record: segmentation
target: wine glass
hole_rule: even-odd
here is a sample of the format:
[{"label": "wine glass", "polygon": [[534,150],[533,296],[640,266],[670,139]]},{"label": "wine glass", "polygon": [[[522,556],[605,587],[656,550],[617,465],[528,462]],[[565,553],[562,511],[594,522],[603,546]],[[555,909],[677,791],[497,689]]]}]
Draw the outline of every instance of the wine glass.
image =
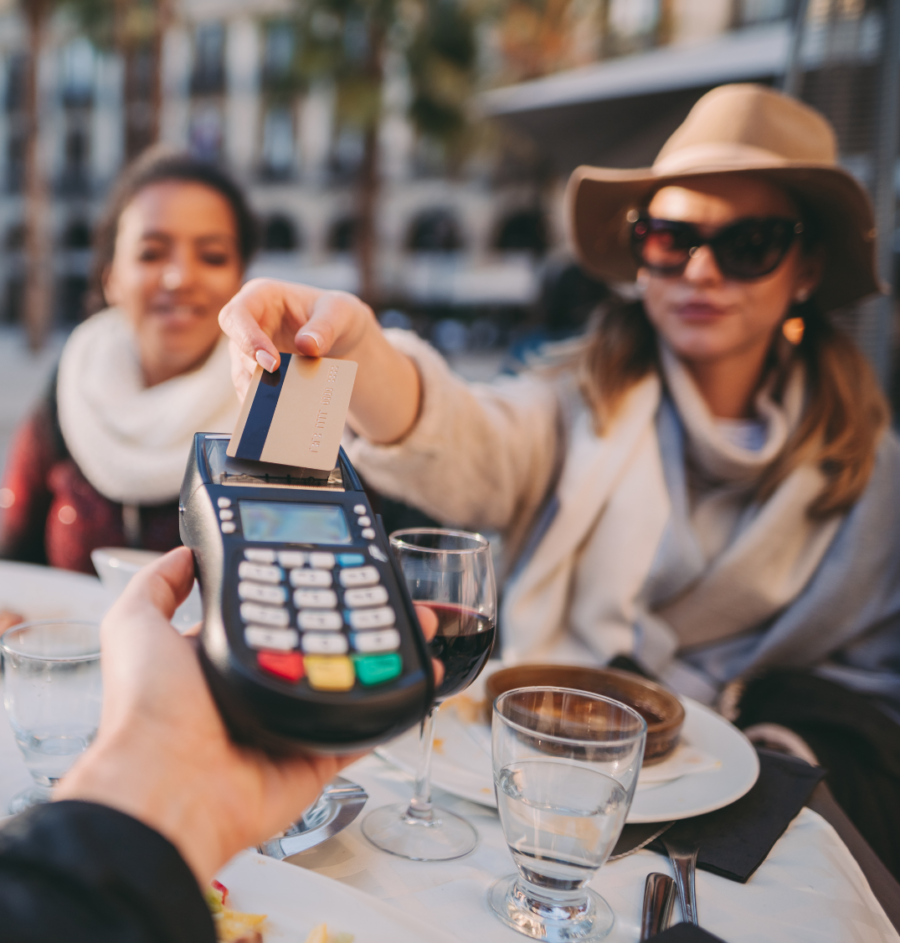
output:
[{"label": "wine glass", "polygon": [[432,804],[430,779],[434,716],[440,701],[468,687],[480,673],[490,655],[494,643],[496,614],[496,587],[489,541],[481,535],[459,531],[424,528],[414,528],[393,532],[389,541],[401,567],[411,596],[417,607],[426,606],[437,616],[437,633],[430,645],[431,654],[444,666],[444,677],[435,694],[435,704],[420,728],[420,756],[411,803],[400,803],[380,808],[366,816],[361,827],[367,839],[380,849],[414,860],[449,860],[472,852],[479,837],[473,826],[464,819]]},{"label": "wine glass", "polygon": [[492,758],[495,792],[502,829],[518,873],[499,879],[488,892],[488,905],[504,924],[533,939],[558,943],[600,940],[611,931],[615,918],[608,904],[587,886],[612,851],[620,835],[632,801],[644,753],[647,724],[635,710],[610,698],[564,688],[531,686],[504,693],[493,703]]}]

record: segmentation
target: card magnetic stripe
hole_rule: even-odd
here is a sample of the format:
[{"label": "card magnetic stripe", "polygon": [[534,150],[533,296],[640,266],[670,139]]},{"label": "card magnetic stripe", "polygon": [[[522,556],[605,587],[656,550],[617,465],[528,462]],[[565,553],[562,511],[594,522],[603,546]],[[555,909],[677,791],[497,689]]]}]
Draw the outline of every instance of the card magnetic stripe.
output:
[{"label": "card magnetic stripe", "polygon": [[256,394],[246,419],[243,432],[235,456],[240,459],[260,461],[290,365],[291,355],[282,354],[278,370],[269,375],[264,372],[259,382]]}]

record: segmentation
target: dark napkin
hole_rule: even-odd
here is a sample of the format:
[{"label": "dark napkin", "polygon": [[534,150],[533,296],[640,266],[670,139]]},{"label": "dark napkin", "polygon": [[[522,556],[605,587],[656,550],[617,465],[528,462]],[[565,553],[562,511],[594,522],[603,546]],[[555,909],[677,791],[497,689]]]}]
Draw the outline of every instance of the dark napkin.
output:
[{"label": "dark napkin", "polygon": [[724,943],[720,937],[714,935],[694,924],[680,923],[650,938],[650,940],[660,943]]},{"label": "dark napkin", "polygon": [[[803,807],[813,790],[825,775],[826,771],[789,756],[758,748],[760,763],[760,775],[752,789],[743,797],[725,808],[688,819],[676,821],[664,835],[679,840],[695,840],[699,845],[698,867],[742,883],[746,882],[765,859],[778,839]],[[626,826],[613,854],[620,853],[638,845],[647,833],[648,825]],[[662,841],[658,839],[646,846],[651,850],[666,855]]]}]

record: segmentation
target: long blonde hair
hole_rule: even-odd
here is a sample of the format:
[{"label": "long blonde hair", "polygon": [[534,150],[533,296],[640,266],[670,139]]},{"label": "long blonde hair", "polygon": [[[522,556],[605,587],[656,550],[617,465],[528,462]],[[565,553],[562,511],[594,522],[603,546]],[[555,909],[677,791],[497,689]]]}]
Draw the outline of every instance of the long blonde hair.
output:
[{"label": "long blonde hair", "polygon": [[[855,343],[809,302],[791,314],[803,314],[804,334],[794,353],[806,365],[808,388],[807,404],[801,422],[758,483],[756,497],[764,501],[793,470],[805,462],[816,462],[827,477],[825,487],[809,507],[810,517],[823,518],[846,511],[859,499],[867,484],[875,462],[879,440],[889,421],[890,409],[870,365]],[[657,337],[641,302],[622,302],[608,306],[601,315],[595,335],[580,357],[581,389],[594,414],[597,434],[602,434],[629,389],[658,366]]]}]

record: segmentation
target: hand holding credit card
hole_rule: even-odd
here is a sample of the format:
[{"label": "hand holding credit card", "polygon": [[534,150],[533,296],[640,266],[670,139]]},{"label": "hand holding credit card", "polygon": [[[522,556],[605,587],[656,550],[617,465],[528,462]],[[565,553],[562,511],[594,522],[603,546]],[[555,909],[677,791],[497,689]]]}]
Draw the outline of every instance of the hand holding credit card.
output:
[{"label": "hand holding credit card", "polygon": [[357,369],[356,362],[327,358],[313,358],[282,352],[280,365],[271,373],[257,366],[227,450],[228,457],[329,471],[335,466]]}]

